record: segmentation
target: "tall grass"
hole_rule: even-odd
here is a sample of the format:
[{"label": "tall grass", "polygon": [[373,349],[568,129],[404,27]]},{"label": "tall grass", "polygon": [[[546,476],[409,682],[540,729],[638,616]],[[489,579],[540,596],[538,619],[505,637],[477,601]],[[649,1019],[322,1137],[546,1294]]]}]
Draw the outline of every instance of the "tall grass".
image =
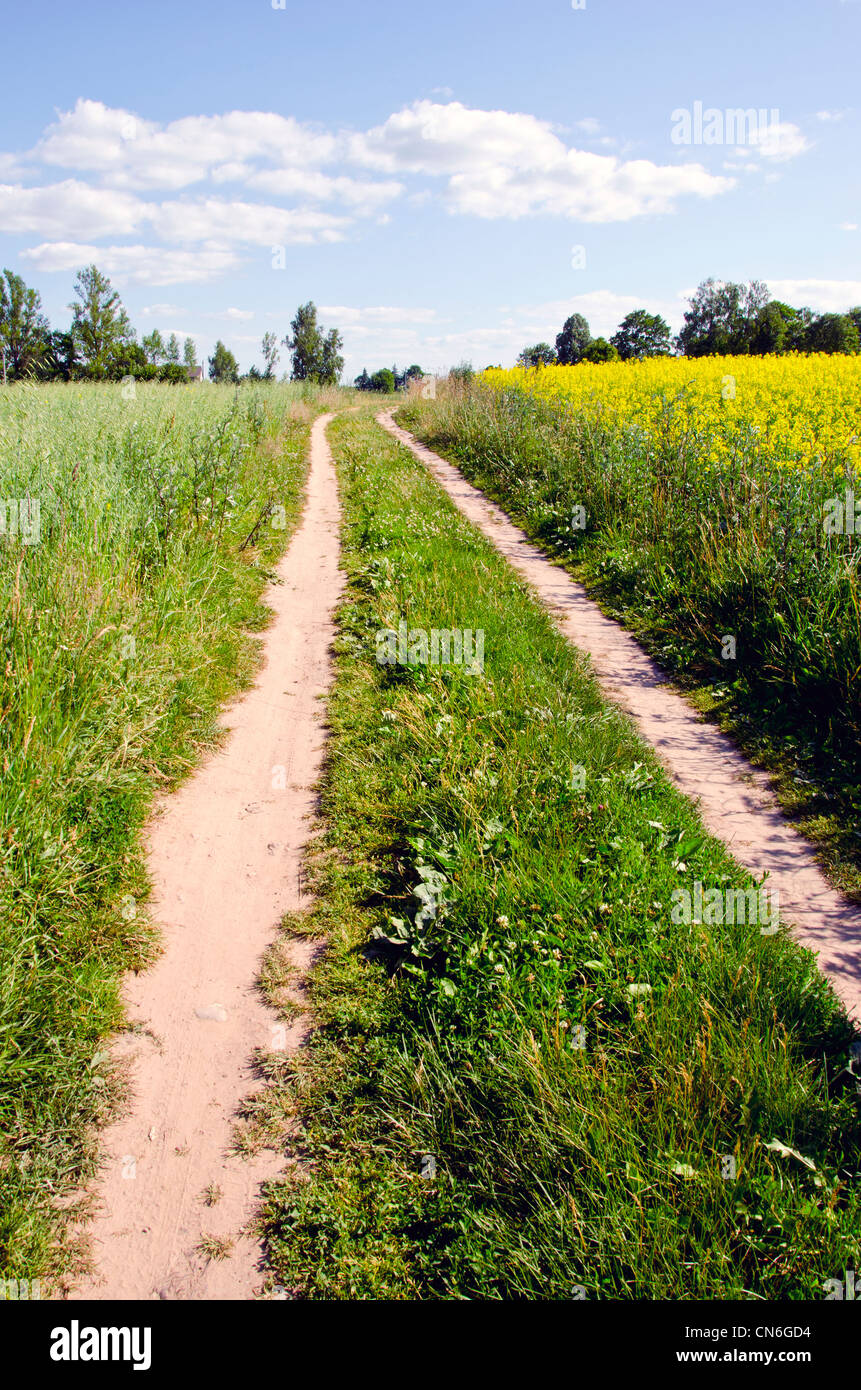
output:
[{"label": "tall grass", "polygon": [[[322,795],[324,831],[314,869],[317,900],[309,916],[286,924],[295,933],[325,932],[329,951],[310,979],[317,1026],[306,1056],[272,1066],[295,1120],[303,1162],[295,1180],[272,1189],[266,1219],[274,1276],[298,1297],[341,1299],[799,1298],[822,1296],[822,1282],[852,1266],[858,1249],[858,1102],[848,1054],[852,1031],[808,951],[755,925],[673,922],[672,892],[693,882],[742,887],[747,877],[702,827],[621,712],[604,703],[584,664],[498,554],[459,514],[421,465],[368,421],[342,419],[331,428],[345,502],[344,556],[350,584],[339,617],[338,674],[330,711],[333,736]],[[377,664],[376,635],[402,618],[414,629],[467,628],[484,631],[484,674],[453,666]]]},{"label": "tall grass", "polygon": [[[0,489],[7,529],[0,539],[0,1097],[0,1272],[23,1277],[63,1272],[77,1257],[66,1241],[62,1209],[95,1169],[94,1124],[104,1118],[116,1091],[101,1040],[123,1021],[116,983],[124,969],[142,967],[158,947],[145,913],[148,884],[139,835],[155,790],[171,787],[218,738],[218,710],[225,698],[249,680],[257,658],[253,633],[268,621],[260,592],[297,516],[304,479],[308,424],[317,404],[290,387],[239,393],[227,387],[71,386],[0,390]],[[39,535],[33,534],[33,500],[39,503]]]},{"label": "tall grass", "polygon": [[581,578],[606,610],[622,618],[681,683],[700,692],[702,707],[714,709],[751,753],[782,772],[784,798],[822,844],[835,878],[845,886],[861,890],[861,788],[856,775],[861,748],[861,613],[859,609],[859,541],[851,534],[826,535],[824,520],[829,500],[855,485],[850,450],[820,466],[780,467],[750,429],[740,425],[728,456],[715,462],[708,430],[698,431],[681,393],[662,402],[664,427],[646,431],[596,407],[567,409],[563,401],[542,400],[516,390],[489,390],[478,382],[470,389],[441,390],[435,400],[413,399],[401,420],[459,465],[468,478],[505,506],[531,536]]}]

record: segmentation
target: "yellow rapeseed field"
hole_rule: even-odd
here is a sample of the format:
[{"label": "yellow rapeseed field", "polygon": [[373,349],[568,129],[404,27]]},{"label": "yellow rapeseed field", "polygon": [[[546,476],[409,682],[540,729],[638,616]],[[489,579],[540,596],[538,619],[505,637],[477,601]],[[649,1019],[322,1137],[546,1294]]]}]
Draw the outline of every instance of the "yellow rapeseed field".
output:
[{"label": "yellow rapeseed field", "polygon": [[702,461],[718,463],[741,455],[793,466],[830,465],[841,471],[848,461],[861,462],[861,355],[793,354],[783,356],[683,358],[652,358],[644,361],[488,370],[482,378],[494,388],[524,391],[611,425],[622,424],[643,430],[665,447],[684,449],[693,444]]}]

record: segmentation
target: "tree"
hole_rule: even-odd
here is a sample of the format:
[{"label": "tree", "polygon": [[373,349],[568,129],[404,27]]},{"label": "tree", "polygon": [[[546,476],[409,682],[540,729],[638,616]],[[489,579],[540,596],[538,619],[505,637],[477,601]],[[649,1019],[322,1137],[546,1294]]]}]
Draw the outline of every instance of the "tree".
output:
[{"label": "tree", "polygon": [[661,316],[648,313],[645,309],[637,309],[625,316],[616,333],[610,340],[622,360],[641,360],[649,357],[670,354],[670,327]]},{"label": "tree", "polygon": [[761,282],[751,281],[747,286],[731,282],[720,282],[710,278],[700,284],[684,316],[684,325],[677,339],[677,346],[684,354],[693,357],[708,355],[738,355],[750,352],[759,313],[769,301],[768,287]]},{"label": "tree", "polygon": [[556,360],[556,352],[548,343],[542,342],[524,349],[519,355],[517,361],[518,366],[526,368],[534,368],[554,364]]},{"label": "tree", "polygon": [[184,365],[178,362],[169,361],[160,368],[158,374],[158,378],[160,382],[171,384],[188,384],[188,378],[187,371]]},{"label": "tree", "polygon": [[807,341],[809,350],[815,352],[856,354],[859,350],[859,331],[852,317],[847,314],[827,313],[815,318],[808,330]]},{"label": "tree", "polygon": [[180,351],[179,342],[176,334],[172,333],[169,338],[165,352],[167,362],[171,364],[178,364],[180,360]]},{"label": "tree", "polygon": [[620,360],[620,355],[616,347],[603,337],[598,337],[591,342],[586,350],[583,360],[597,364]]},{"label": "tree", "polygon": [[558,362],[563,365],[575,364],[583,358],[592,339],[589,324],[583,315],[575,313],[566,320],[560,333],[556,338],[556,352]]},{"label": "tree", "polygon": [[407,386],[411,380],[423,380],[425,374],[422,368],[417,364],[413,364],[407,368],[401,379],[400,385]]},{"label": "tree", "polygon": [[113,288],[109,279],[92,264],[79,271],[74,288],[78,301],[69,306],[73,313],[72,334],[89,375],[97,379],[109,376],[118,356],[133,340],[134,336],[125,310],[118,294]]},{"label": "tree", "polygon": [[284,344],[292,354],[292,379],[312,381],[321,384],[337,384],[345,361],[339,353],[343,343],[339,332],[333,328],[325,336],[317,321],[317,309],[312,301],[298,308],[291,324],[291,335],[283,339]]},{"label": "tree", "polygon": [[36,290],[27,287],[22,278],[9,269],[5,269],[0,277],[0,356],[2,360],[2,378],[5,384],[8,376],[19,378],[29,375],[39,366],[49,349],[50,330],[48,321],[42,312],[40,296]]},{"label": "tree", "polygon": [[186,368],[192,370],[198,366],[196,355],[196,349],[194,341],[191,337],[186,337],[184,341],[183,352],[183,362]]},{"label": "tree", "polygon": [[816,316],[810,308],[806,306],[796,310],[792,308],[788,311],[791,316],[787,321],[787,335],[785,341],[785,350],[802,352],[809,350],[809,335]]},{"label": "tree", "polygon": [[790,326],[797,312],[789,306],[777,300],[771,300],[761,308],[755,320],[750,343],[750,351],[758,355],[783,353],[786,349]]},{"label": "tree", "polygon": [[374,373],[369,380],[369,384],[367,389],[377,392],[390,393],[395,391],[395,376],[393,371],[388,368],[383,368]]},{"label": "tree", "polygon": [[371,389],[370,384],[370,377],[365,367],[362,371],[354,380],[354,388],[361,391],[367,391]]},{"label": "tree", "polygon": [[76,343],[71,332],[56,330],[48,334],[46,354],[42,362],[42,371],[47,377],[69,381],[74,378],[80,365],[77,355]]},{"label": "tree", "polygon": [[159,375],[159,369],[156,364],[149,362],[143,346],[132,340],[118,348],[110,363],[109,374],[113,379],[132,376],[140,380],[153,380]]},{"label": "tree", "polygon": [[141,345],[146,355],[147,361],[154,365],[158,365],[166,359],[166,348],[159,330],[155,328],[150,334],[143,337],[141,341]]},{"label": "tree", "polygon": [[326,336],[323,345],[322,360],[319,381],[322,385],[337,385],[344,367],[344,359],[340,351],[343,344],[340,333],[333,328]]},{"label": "tree", "polygon": [[210,379],[214,382],[221,382],[236,383],[239,379],[238,365],[235,356],[227,348],[222,341],[218,339],[212,356],[208,360],[208,371]]},{"label": "tree", "polygon": [[261,351],[266,364],[263,377],[268,380],[273,379],[276,367],[280,357],[278,350],[278,340],[275,333],[267,331],[262,338]]}]

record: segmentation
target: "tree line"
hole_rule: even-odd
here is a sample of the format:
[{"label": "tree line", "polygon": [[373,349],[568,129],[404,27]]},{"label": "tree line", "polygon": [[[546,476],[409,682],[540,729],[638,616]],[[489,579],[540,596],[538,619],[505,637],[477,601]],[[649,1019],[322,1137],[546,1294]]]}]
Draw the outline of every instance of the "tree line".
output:
[{"label": "tree line", "polygon": [[762,355],[795,352],[857,353],[861,347],[861,305],[844,314],[832,313],[817,314],[807,307],[797,308],[772,298],[766,284],[755,280],[747,284],[709,280],[702,282],[689,302],[681,331],[672,339],[670,327],[662,317],[639,308],[626,315],[612,338],[592,337],[587,319],[578,312],[569,316],[555,340],[555,348],[545,341],[524,349],[517,358],[519,367],[642,359],[655,356]]},{"label": "tree line", "polygon": [[358,390],[387,393],[405,389],[411,380],[422,380],[425,374],[419,364],[413,364],[401,373],[396,364],[391,369],[383,367],[370,375],[365,367],[354,380],[354,388]]},{"label": "tree line", "polygon": [[74,301],[68,306],[72,316],[68,329],[53,329],[43,311],[40,294],[8,267],[0,275],[0,364],[3,381],[26,379],[55,380],[111,380],[129,376],[173,382],[188,381],[188,369],[197,367],[195,343],[187,336],[181,352],[177,334],[171,334],[166,343],[157,329],[138,340],[119,295],[108,278],[94,264],[80,270],[74,283]]},{"label": "tree line", "polygon": [[[188,382],[190,372],[198,368],[195,342],[186,335],[182,348],[175,332],[165,339],[157,328],[139,340],[120,297],[108,278],[93,264],[80,270],[75,280],[70,325],[64,329],[52,329],[37,290],[25,284],[21,276],[6,268],[0,277],[0,379],[4,383],[16,380],[120,380],[126,377],[175,383]],[[274,381],[282,344],[291,352],[291,379],[330,385],[338,384],[344,364],[341,335],[336,328],[325,332],[318,323],[316,306],[311,301],[297,308],[289,333],[280,340],[270,331],[262,337],[263,372],[255,366],[242,376],[235,356],[220,339],[207,363],[208,376],[215,382]]]}]

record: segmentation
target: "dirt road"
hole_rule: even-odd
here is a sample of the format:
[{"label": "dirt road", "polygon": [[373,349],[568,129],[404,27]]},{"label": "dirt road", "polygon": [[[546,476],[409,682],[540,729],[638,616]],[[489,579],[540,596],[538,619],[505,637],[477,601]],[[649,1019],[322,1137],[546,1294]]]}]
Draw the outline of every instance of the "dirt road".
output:
[{"label": "dirt road", "polygon": [[[165,951],[153,968],[128,980],[125,995],[131,1026],[117,1047],[130,1058],[132,1108],[104,1134],[105,1163],[100,1215],[91,1228],[96,1273],[72,1297],[114,1299],[248,1299],[259,1289],[261,1249],[256,1238],[239,1235],[255,1208],[261,1182],[282,1171],[285,1157],[271,1151],[246,1161],[230,1152],[234,1117],[239,1104],[260,1085],[253,1068],[254,1049],[272,1051],[301,1046],[305,1026],[300,1020],[286,1031],[255,988],[262,956],[276,936],[282,914],[301,905],[299,873],[323,750],[323,704],[318,698],[331,681],[332,618],[343,580],[338,569],[339,505],[323,416],[313,426],[305,513],[266,597],[276,616],[265,636],[265,661],[255,686],[228,709],[224,722],[231,732],[225,744],[179,791],[165,799],[148,832],[149,864],[154,890],[151,912],[162,928]],[[206,1236],[234,1242],[226,1259],[212,1259],[197,1248]],[[223,1194],[210,1206],[204,1199],[205,1190]]]}]

